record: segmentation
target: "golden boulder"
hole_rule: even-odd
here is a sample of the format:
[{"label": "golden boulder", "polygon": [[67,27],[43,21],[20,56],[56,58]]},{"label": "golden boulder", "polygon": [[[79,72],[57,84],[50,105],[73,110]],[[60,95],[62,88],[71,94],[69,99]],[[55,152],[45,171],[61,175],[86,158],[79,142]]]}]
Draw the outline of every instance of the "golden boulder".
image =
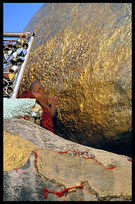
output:
[{"label": "golden boulder", "polygon": [[57,106],[58,114],[56,133],[61,136],[76,142],[86,145],[109,150],[122,154],[131,154],[132,109],[132,72],[131,68],[132,44],[132,37],[131,30],[132,30],[131,17],[132,3],[45,3],[41,9],[37,12],[24,31],[35,32],[35,38],[33,46],[26,68],[20,89],[20,93],[29,87],[34,80],[39,80],[44,86],[47,97],[55,93],[59,98],[59,105]]}]

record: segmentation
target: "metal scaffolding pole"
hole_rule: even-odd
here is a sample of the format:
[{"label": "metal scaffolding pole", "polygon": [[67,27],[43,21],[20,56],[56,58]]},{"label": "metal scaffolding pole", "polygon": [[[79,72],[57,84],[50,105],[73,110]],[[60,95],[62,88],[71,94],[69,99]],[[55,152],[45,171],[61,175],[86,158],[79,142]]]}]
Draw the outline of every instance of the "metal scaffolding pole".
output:
[{"label": "metal scaffolding pole", "polygon": [[[7,32],[3,33],[3,36],[6,37],[19,37],[25,33],[18,33],[20,32],[16,33],[18,32],[14,33],[8,33],[10,32],[6,33]],[[31,36],[34,36],[36,34],[33,33],[29,33],[29,32],[27,33]]]},{"label": "metal scaffolding pole", "polygon": [[23,63],[18,76],[17,78],[17,82],[16,80],[14,88],[11,98],[16,98],[18,93],[21,81],[21,80],[23,76],[24,70],[26,66],[26,64],[28,60],[29,54],[34,40],[34,36],[31,36],[31,41],[30,41],[28,50],[24,63]]}]

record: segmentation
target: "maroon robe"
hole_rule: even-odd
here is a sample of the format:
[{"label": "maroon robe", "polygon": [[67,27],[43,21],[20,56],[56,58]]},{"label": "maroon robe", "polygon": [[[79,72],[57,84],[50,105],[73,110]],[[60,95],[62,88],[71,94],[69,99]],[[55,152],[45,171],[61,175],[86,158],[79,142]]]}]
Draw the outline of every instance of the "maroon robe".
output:
[{"label": "maroon robe", "polygon": [[[42,117],[40,123],[41,121],[41,126],[47,129],[52,132],[54,132],[53,123],[51,114],[47,107],[42,107],[43,111]],[[22,94],[21,94],[19,98],[33,98],[31,99],[35,98],[31,91],[29,90],[24,91]],[[37,100],[36,102],[38,103]]]}]

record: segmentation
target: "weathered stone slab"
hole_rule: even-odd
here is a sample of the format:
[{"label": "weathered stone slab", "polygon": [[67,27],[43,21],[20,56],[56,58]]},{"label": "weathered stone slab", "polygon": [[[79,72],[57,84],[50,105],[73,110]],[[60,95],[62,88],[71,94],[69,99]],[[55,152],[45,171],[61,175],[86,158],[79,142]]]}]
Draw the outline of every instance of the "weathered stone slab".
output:
[{"label": "weathered stone slab", "polygon": [[60,191],[64,189],[64,186],[59,185],[58,189],[58,184],[54,181],[46,180],[46,181],[41,178],[38,173],[34,166],[35,164],[35,158],[34,153],[31,153],[31,154],[28,160],[24,166],[18,169],[14,169],[9,171],[4,171],[3,176],[4,177],[3,182],[3,200],[6,201],[89,201],[93,200],[96,201],[99,199],[91,192],[90,191],[88,185],[84,185],[84,187],[83,191],[79,189],[78,189],[67,194],[61,197],[57,197],[56,195],[52,193],[48,193],[47,197],[46,199],[42,198],[44,197],[43,188],[45,187],[54,191]]},{"label": "weathered stone slab", "polygon": [[[77,144],[62,138],[46,130],[31,122],[13,118],[4,120],[4,131],[6,132],[4,135],[4,158],[7,163],[5,162],[8,168],[4,170],[4,188],[3,193],[5,201],[86,201],[115,200],[132,200],[131,189],[131,163],[126,156],[118,155],[105,151],[92,148]],[[42,198],[44,197],[43,188],[47,188],[52,191],[58,192],[62,191],[67,187],[72,187],[80,184],[82,181],[84,188],[71,190],[66,193],[61,197],[59,197],[52,193],[48,193],[46,199]],[[112,165],[115,165],[112,169]]]},{"label": "weathered stone slab", "polygon": [[50,150],[38,150],[37,154],[38,154],[37,168],[38,168],[39,175],[41,175],[41,177],[46,178],[52,180],[54,179],[57,183],[62,184],[67,188],[71,187],[72,186],[78,186],[82,183],[80,182],[88,181],[89,184],[93,190],[99,194],[99,197],[110,196],[118,195],[119,197],[122,193],[122,195],[131,196],[132,187],[132,183],[131,168],[129,167],[117,167],[114,169],[107,169],[103,166],[95,161],[96,160],[92,160],[76,157],[77,156],[63,155],[59,154],[54,151]]}]

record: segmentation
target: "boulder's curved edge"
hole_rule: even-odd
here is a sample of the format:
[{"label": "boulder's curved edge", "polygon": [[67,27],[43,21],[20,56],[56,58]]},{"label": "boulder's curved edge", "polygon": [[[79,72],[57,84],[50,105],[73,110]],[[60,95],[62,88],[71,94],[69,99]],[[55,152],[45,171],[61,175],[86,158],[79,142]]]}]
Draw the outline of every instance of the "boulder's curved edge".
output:
[{"label": "boulder's curved edge", "polygon": [[20,119],[13,118],[11,119],[5,119],[3,125],[5,133],[6,132],[17,135],[28,140],[39,147],[41,149],[46,149],[44,148],[51,149],[56,151],[60,151],[81,152],[87,157],[93,157],[107,167],[111,165],[118,166],[131,166],[131,158],[128,157],[124,155],[120,155],[106,151],[99,149],[97,149],[79,144],[72,142],[61,137],[29,121],[24,120]]}]

